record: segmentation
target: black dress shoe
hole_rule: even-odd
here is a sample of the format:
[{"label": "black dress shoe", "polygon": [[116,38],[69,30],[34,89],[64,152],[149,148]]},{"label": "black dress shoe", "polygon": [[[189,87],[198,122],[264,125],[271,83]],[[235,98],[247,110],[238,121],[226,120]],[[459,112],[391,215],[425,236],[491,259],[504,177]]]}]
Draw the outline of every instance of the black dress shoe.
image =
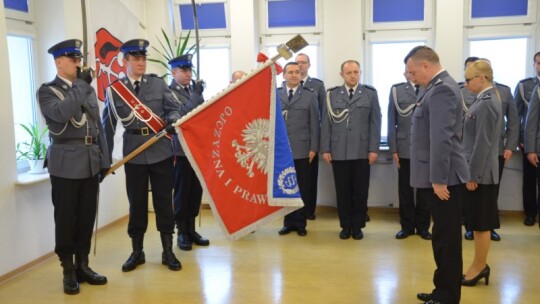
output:
[{"label": "black dress shoe", "polygon": [[432,294],[430,293],[418,293],[417,296],[418,299],[422,301],[426,302],[431,300]]},{"label": "black dress shoe", "polygon": [[501,237],[500,236],[496,231],[492,230],[491,231],[491,240],[494,241],[501,241]]},{"label": "black dress shoe", "polygon": [[524,225],[529,226],[533,226],[535,223],[535,217],[533,217],[527,216],[524,221]]},{"label": "black dress shoe", "polygon": [[316,215],[314,213],[307,216],[308,221],[309,220],[315,220],[316,219]]},{"label": "black dress shoe", "polygon": [[198,246],[209,246],[210,243],[208,239],[204,237],[203,237],[198,233],[195,231],[190,231],[189,230],[188,235],[193,244],[197,245]]},{"label": "black dress shoe", "polygon": [[346,240],[344,239],[349,239],[351,235],[351,231],[350,228],[343,228],[340,233],[339,235],[340,239]]},{"label": "black dress shoe", "polygon": [[395,237],[397,239],[404,239],[410,236],[412,234],[404,230],[402,230],[398,232]]},{"label": "black dress shoe", "polygon": [[432,236],[430,232],[426,230],[422,230],[422,231],[416,233],[423,239],[426,240],[431,240],[432,238]]},{"label": "black dress shoe", "polygon": [[302,237],[307,235],[307,230],[304,228],[298,228],[297,230],[297,234],[298,236],[302,236]]},{"label": "black dress shoe", "polygon": [[177,245],[181,250],[188,251],[192,250],[192,242],[187,233],[188,232],[181,232],[183,233],[179,233],[177,237]]},{"label": "black dress shoe", "polygon": [[126,262],[122,265],[122,270],[123,272],[127,272],[135,269],[137,266],[145,263],[145,255],[143,251],[134,251],[130,256]]},{"label": "black dress shoe", "polygon": [[284,235],[288,234],[293,231],[294,231],[294,229],[286,226],[285,226],[279,230],[278,233],[280,235]]},{"label": "black dress shoe", "polygon": [[363,239],[363,231],[362,233],[361,229],[353,229],[351,233],[352,234],[352,238],[355,240],[359,240]]},{"label": "black dress shoe", "polygon": [[473,231],[466,231],[465,235],[464,233],[464,238],[467,240],[474,240],[474,236]]}]

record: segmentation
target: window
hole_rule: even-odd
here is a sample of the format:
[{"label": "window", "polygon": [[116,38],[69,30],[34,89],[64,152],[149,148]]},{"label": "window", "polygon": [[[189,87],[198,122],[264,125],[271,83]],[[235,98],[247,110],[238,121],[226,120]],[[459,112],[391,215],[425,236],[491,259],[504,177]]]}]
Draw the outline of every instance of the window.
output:
[{"label": "window", "polygon": [[268,0],[268,22],[267,26],[270,28],[283,27],[311,27],[316,26],[316,15],[315,0]]},{"label": "window", "polygon": [[260,2],[261,33],[264,35],[277,34],[289,34],[320,33],[322,30],[322,9],[322,0],[265,0]]},{"label": "window", "polygon": [[[223,29],[227,28],[225,10],[225,3],[208,3],[206,4],[196,5],[199,29]],[[186,30],[195,28],[194,24],[193,9],[192,4],[183,4],[179,6],[181,23],[182,29]]]},{"label": "window", "polygon": [[480,25],[509,24],[516,24],[531,23],[536,21],[537,9],[537,0],[466,0],[465,5],[465,21],[467,26]]},{"label": "window", "polygon": [[[200,49],[200,70],[201,78],[205,80],[206,84],[206,87],[203,94],[206,100],[207,100],[214,96],[221,91],[226,88],[229,84],[231,74],[229,61],[224,59],[230,58],[230,49],[227,47],[206,47]],[[196,64],[196,57],[193,58],[193,63]]]},{"label": "window", "polygon": [[494,74],[494,80],[499,83],[507,85],[512,89],[516,87],[517,83],[527,75],[526,71],[526,67],[531,61],[527,56],[527,37],[518,37],[514,38],[489,39],[481,40],[469,40],[469,48],[471,56],[475,56],[483,58],[487,58],[491,62]]},{"label": "window", "polygon": [[374,69],[370,69],[372,81],[368,83],[372,85],[377,89],[381,110],[382,118],[381,127],[381,143],[386,143],[387,138],[388,112],[388,106],[390,90],[393,84],[407,81],[403,75],[405,68],[404,59],[410,50],[416,46],[425,44],[425,41],[417,41],[393,42],[374,42],[370,44],[372,55],[370,65],[378,68]]},{"label": "window", "polygon": [[16,144],[30,140],[29,137],[21,127],[17,127],[20,124],[25,124],[32,123],[37,121],[37,114],[35,93],[36,89],[34,83],[33,62],[32,39],[28,37],[14,36],[8,35],[7,39],[8,43],[8,50],[10,69],[11,88],[13,107],[13,112],[14,122],[17,126],[15,127],[15,140]]},{"label": "window", "polygon": [[362,78],[361,82],[373,86],[377,91],[382,116],[381,125],[381,144],[385,144],[387,140],[388,116],[388,105],[391,86],[406,81],[404,75],[405,65],[403,59],[413,47],[420,45],[426,45],[431,46],[433,38],[432,19],[434,8],[434,1],[424,0],[368,0],[366,4],[365,18],[367,22],[365,35],[366,47],[365,57],[362,67]]},{"label": "window", "polygon": [[[319,50],[320,48],[319,41],[316,37],[305,35],[302,36],[308,41],[309,45],[305,47],[297,53],[303,53],[309,56],[311,65],[308,73],[310,77],[314,77],[320,79],[324,81],[321,68]],[[277,46],[282,43],[286,43],[290,36],[275,35],[270,38],[263,39],[263,44],[260,50],[270,58],[271,58],[277,54]],[[295,60],[297,54],[293,54],[293,55],[290,59],[286,60],[282,58],[277,61],[277,63],[284,67],[286,63],[290,62]],[[276,86],[279,87],[282,85],[283,80],[283,74],[281,74],[276,76]]]}]

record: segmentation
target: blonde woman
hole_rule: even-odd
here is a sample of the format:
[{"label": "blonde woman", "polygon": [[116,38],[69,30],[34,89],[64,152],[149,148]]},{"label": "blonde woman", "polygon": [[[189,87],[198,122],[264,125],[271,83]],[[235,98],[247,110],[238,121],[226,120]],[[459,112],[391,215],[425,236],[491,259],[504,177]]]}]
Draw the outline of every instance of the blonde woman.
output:
[{"label": "blonde woman", "polygon": [[474,260],[463,276],[462,286],[474,286],[484,277],[485,285],[489,284],[490,269],[487,263],[487,258],[491,239],[490,230],[500,228],[497,204],[497,185],[499,181],[498,156],[499,134],[502,122],[502,114],[500,97],[497,91],[493,86],[493,71],[488,61],[480,60],[473,63],[466,68],[465,75],[467,89],[477,95],[477,99],[469,108],[464,118],[463,139],[465,154],[470,170],[471,180],[466,183],[467,191],[464,197],[464,207],[467,220],[474,233],[475,247]]}]

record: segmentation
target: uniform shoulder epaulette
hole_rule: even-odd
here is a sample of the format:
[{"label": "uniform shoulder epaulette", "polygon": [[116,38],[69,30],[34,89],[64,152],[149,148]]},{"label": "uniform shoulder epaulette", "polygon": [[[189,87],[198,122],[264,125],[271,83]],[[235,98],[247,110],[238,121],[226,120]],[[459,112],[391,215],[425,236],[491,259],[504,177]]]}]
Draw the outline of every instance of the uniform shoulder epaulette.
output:
[{"label": "uniform shoulder epaulette", "polygon": [[532,77],[528,77],[530,78],[526,78],[519,81],[521,83],[522,83],[529,81],[534,81],[534,78]]},{"label": "uniform shoulder epaulette", "polygon": [[484,99],[491,99],[491,93],[487,93],[483,95],[481,99],[483,100]]},{"label": "uniform shoulder epaulette", "polygon": [[365,84],[364,85],[365,88],[370,89],[374,91],[376,91],[376,90],[373,86]]},{"label": "uniform shoulder epaulette", "polygon": [[154,73],[150,73],[146,75],[150,77],[155,77],[159,78],[160,77],[156,74]]},{"label": "uniform shoulder epaulette", "polygon": [[465,82],[462,81],[457,83],[460,88],[464,88],[465,86]]},{"label": "uniform shoulder epaulette", "polygon": [[310,77],[310,79],[316,82],[324,83],[323,82],[323,81],[317,78]]},{"label": "uniform shoulder epaulette", "polygon": [[406,82],[402,82],[394,84],[393,83],[392,87],[396,87],[400,86],[405,85],[408,83]]},{"label": "uniform shoulder epaulette", "polygon": [[495,82],[493,83],[497,86],[495,87],[499,87],[510,88],[510,87],[504,84],[498,83],[499,82]]},{"label": "uniform shoulder epaulette", "polygon": [[41,85],[46,86],[53,86],[54,85],[54,81],[51,81],[49,82],[44,83]]},{"label": "uniform shoulder epaulette", "polygon": [[285,89],[283,88],[285,87],[279,87],[276,89],[281,90]]},{"label": "uniform shoulder epaulette", "polygon": [[314,92],[314,89],[311,87],[305,87],[304,85],[303,89],[307,91]]},{"label": "uniform shoulder epaulette", "polygon": [[334,90],[340,87],[341,86],[333,86],[335,87],[328,88],[327,91],[329,92]]}]

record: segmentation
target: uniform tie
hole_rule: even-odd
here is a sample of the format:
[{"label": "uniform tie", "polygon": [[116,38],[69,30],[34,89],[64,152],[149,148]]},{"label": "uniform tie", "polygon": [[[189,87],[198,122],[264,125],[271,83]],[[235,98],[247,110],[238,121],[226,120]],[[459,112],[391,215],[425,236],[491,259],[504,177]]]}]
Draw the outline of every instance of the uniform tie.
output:
[{"label": "uniform tie", "polygon": [[349,99],[352,99],[354,90],[352,88],[350,89],[349,90]]},{"label": "uniform tie", "polygon": [[187,93],[189,96],[190,94],[189,86],[185,86],[187,87],[184,87],[184,89]]},{"label": "uniform tie", "polygon": [[300,83],[300,84],[303,88],[304,80],[301,80]]},{"label": "uniform tie", "polygon": [[289,103],[293,97],[293,91],[294,93],[293,89],[290,89],[289,92],[288,99]]},{"label": "uniform tie", "polygon": [[136,93],[138,94],[139,92],[140,87],[139,85],[140,83],[137,79],[134,83],[135,88],[134,86],[134,88]]},{"label": "uniform tie", "polygon": [[416,84],[414,85],[415,89],[415,95],[418,95],[420,85]]}]

